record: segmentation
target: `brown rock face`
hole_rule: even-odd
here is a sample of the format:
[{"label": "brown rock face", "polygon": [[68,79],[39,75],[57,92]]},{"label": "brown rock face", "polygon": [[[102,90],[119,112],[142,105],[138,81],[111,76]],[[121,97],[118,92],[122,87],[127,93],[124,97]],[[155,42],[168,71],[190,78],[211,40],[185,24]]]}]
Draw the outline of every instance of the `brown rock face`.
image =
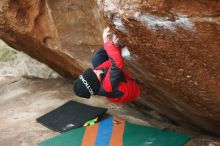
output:
[{"label": "brown rock face", "polygon": [[[148,105],[162,113],[177,123],[186,126],[207,131],[213,134],[220,135],[220,58],[220,1],[190,0],[104,0],[98,0],[97,2],[106,22],[112,29],[127,45],[132,55],[126,60],[127,68],[140,80],[142,87],[142,96]],[[78,0],[67,0],[63,1],[45,0],[4,0],[0,2],[0,38],[14,48],[22,51],[28,54],[34,58],[44,63],[66,77],[77,76],[84,68],[89,66],[89,61],[94,50],[98,49],[102,45],[101,34],[103,27],[103,23],[100,18],[98,8],[94,1]]]},{"label": "brown rock face", "polygon": [[73,1],[69,0],[65,1],[41,0],[4,0],[0,2],[0,38],[14,48],[22,51],[34,58],[46,64],[62,75],[69,77],[75,76],[81,72],[85,66],[89,66],[88,61],[90,58],[92,50],[93,51],[102,45],[101,35],[102,27],[99,17],[97,6],[94,2],[84,0]]},{"label": "brown rock face", "polygon": [[188,0],[183,1],[171,0],[108,0],[99,4],[107,22],[119,37],[123,39],[126,43],[139,64],[139,68],[135,72],[143,81],[143,97],[153,107],[175,121],[183,125],[190,125],[219,135],[220,133],[220,69],[220,1]]}]

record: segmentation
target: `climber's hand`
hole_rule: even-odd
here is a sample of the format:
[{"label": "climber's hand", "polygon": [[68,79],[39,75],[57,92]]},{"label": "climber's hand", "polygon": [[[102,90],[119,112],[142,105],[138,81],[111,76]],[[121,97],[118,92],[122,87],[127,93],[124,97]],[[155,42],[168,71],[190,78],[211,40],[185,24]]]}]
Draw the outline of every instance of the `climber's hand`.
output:
[{"label": "climber's hand", "polygon": [[115,45],[117,45],[119,41],[119,39],[114,33],[112,36],[112,40]]},{"label": "climber's hand", "polygon": [[114,34],[113,33],[112,39],[113,43],[117,46],[116,47],[121,49],[125,47],[125,44]]},{"label": "climber's hand", "polygon": [[111,41],[112,37],[112,35],[110,31],[110,28],[108,27],[104,29],[103,34],[103,42],[105,43]]}]

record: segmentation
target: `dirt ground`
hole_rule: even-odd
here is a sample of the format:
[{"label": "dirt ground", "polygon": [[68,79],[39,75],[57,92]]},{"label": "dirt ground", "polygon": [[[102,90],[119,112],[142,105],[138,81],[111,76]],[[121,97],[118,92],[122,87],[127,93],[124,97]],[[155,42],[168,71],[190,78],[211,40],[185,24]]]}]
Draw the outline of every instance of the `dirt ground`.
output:
[{"label": "dirt ground", "polygon": [[69,100],[73,100],[81,102],[87,104],[102,107],[108,108],[108,113],[112,115],[118,116],[131,122],[144,125],[152,125],[160,128],[164,128],[179,131],[185,132],[194,135],[193,141],[199,146],[216,146],[220,145],[220,142],[216,139],[198,134],[179,127],[174,126],[159,116],[159,114],[154,111],[149,111],[149,116],[145,116],[136,109],[138,108],[131,104],[115,104],[107,102],[103,97],[99,97],[95,96],[90,99],[83,99],[76,97],[72,91],[72,87],[71,82],[64,79],[42,79],[32,78],[10,77],[0,76],[0,142],[0,146],[37,146],[37,144],[56,135],[60,134],[51,130],[50,130],[36,122],[36,119],[42,115],[60,106]]}]

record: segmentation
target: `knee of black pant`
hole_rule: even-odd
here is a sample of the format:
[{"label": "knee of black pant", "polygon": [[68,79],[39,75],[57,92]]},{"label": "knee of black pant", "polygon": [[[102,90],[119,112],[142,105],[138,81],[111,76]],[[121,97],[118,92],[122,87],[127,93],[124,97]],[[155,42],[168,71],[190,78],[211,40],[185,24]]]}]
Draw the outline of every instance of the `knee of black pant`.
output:
[{"label": "knee of black pant", "polygon": [[105,48],[102,48],[98,50],[92,57],[92,64],[94,68],[98,67],[100,65],[104,62],[108,60],[109,58],[105,50],[103,49]]}]

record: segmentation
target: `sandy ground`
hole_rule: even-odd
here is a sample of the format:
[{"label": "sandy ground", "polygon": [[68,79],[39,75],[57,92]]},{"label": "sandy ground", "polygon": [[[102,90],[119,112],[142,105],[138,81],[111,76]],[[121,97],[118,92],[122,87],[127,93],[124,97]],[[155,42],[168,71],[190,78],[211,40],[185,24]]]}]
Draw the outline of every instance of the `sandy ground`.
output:
[{"label": "sandy ground", "polygon": [[72,91],[72,86],[70,82],[64,79],[46,79],[10,77],[6,77],[0,76],[0,142],[0,146],[37,146],[37,144],[60,133],[58,133],[48,129],[36,122],[36,119],[40,116],[60,106],[69,100],[73,100],[81,102],[86,104],[108,108],[108,112],[109,114],[118,116],[127,120],[134,123],[145,125],[152,125],[160,128],[164,128],[189,133],[195,135],[193,139],[198,146],[216,146],[220,145],[220,144],[217,140],[212,138],[199,135],[185,129],[171,125],[166,120],[158,116],[160,115],[154,111],[149,111],[149,116],[143,116],[137,109],[133,104],[121,105],[123,104],[113,104],[108,102],[102,97],[93,97],[90,99],[82,99],[74,95]]}]

